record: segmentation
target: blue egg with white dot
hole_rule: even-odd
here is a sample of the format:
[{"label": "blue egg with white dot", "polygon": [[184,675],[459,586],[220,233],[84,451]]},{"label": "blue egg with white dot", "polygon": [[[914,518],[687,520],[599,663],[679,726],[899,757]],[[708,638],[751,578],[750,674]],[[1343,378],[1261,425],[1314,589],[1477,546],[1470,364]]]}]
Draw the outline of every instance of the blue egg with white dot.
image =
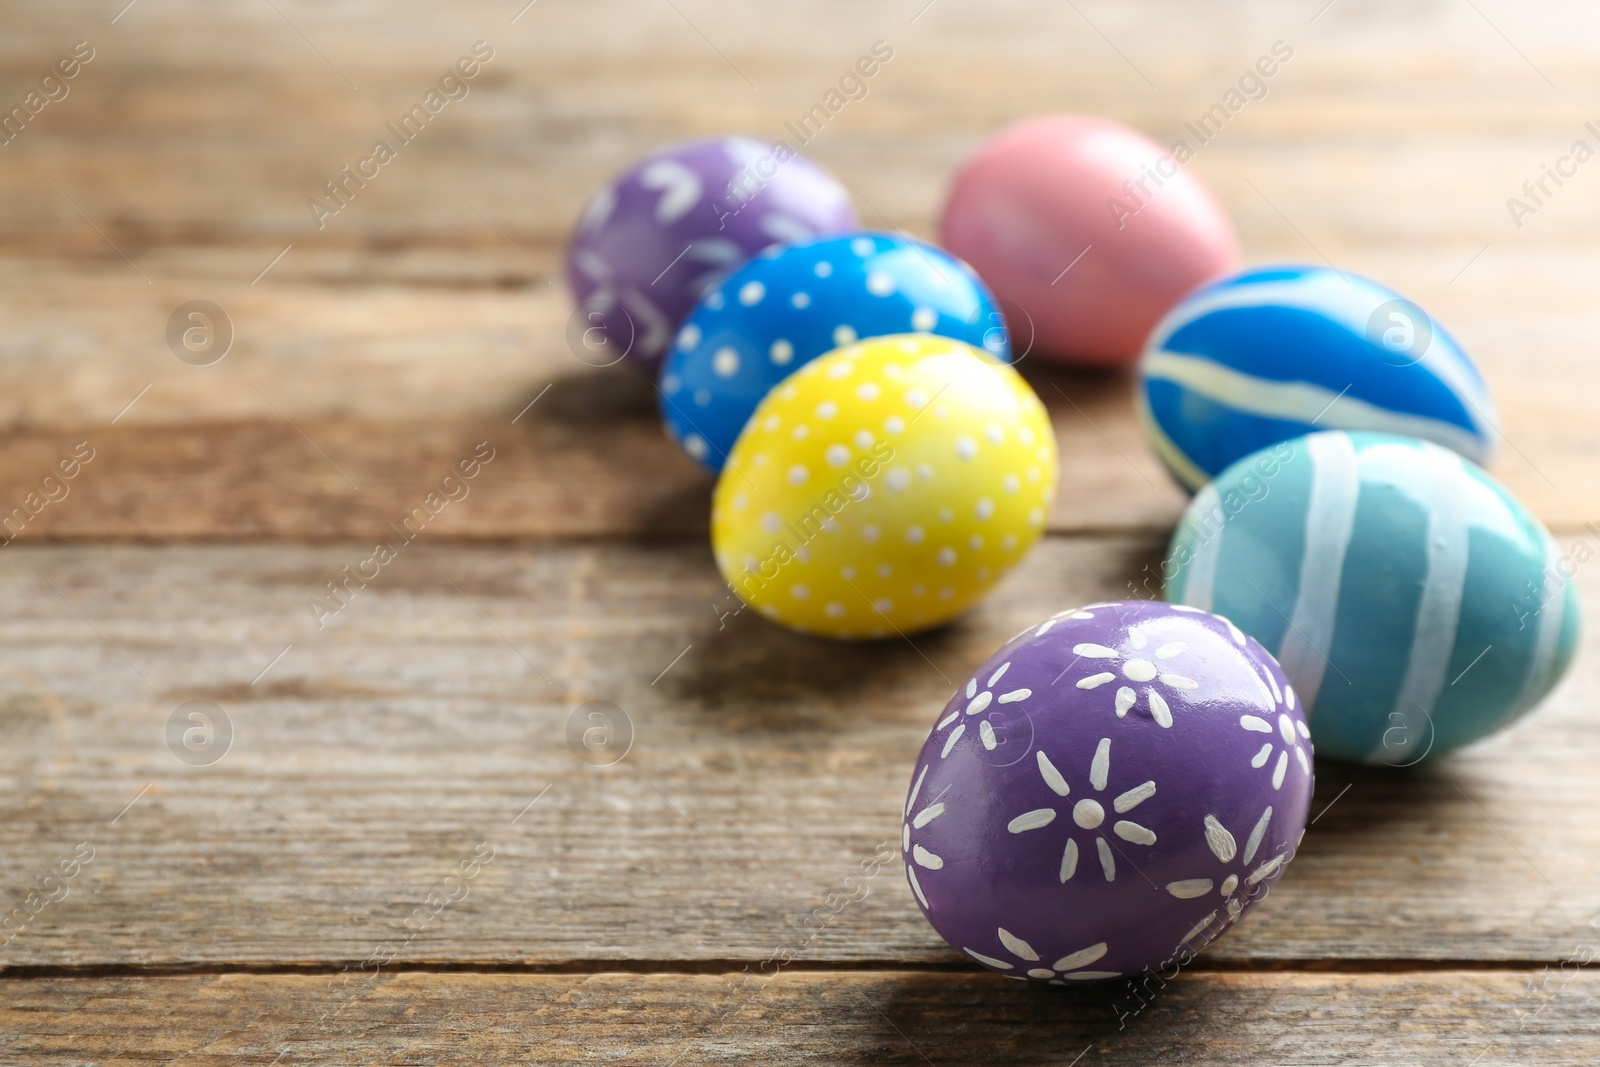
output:
[{"label": "blue egg with white dot", "polygon": [[960,340],[1010,362],[1011,354],[1004,320],[995,301],[971,267],[946,252],[920,241],[888,234],[864,232],[772,248],[747,263],[702,299],[680,328],[657,383],[667,432],[689,455],[714,472],[719,472],[746,422],[771,389],[799,367],[828,352],[864,338],[919,332]]},{"label": "blue egg with white dot", "polygon": [[1167,468],[1192,493],[1241,457],[1304,434],[1325,430],[1372,431],[1418,438],[1442,445],[1483,466],[1491,458],[1496,415],[1483,376],[1457,342],[1420,307],[1384,285],[1348,272],[1309,266],[1277,266],[1247,270],[1204,286],[1185,297],[1159,322],[1144,346],[1137,399],[1144,430]]}]

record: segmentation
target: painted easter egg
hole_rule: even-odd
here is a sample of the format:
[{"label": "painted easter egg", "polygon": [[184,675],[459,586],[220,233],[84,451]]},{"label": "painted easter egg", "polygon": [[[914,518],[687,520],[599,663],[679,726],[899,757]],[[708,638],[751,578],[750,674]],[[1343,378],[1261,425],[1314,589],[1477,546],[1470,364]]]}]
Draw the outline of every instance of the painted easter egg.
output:
[{"label": "painted easter egg", "polygon": [[859,222],[845,189],[820,167],[782,145],[768,145],[746,137],[716,137],[680,143],[652,153],[596,192],[586,204],[566,252],[567,280],[579,307],[571,334],[581,339],[584,357],[599,362],[626,360],[653,374],[683,318],[706,291],[753,255],[771,245],[856,229]]},{"label": "painted easter egg", "polygon": [[1546,529],[1484,470],[1434,443],[1383,434],[1327,431],[1282,442],[1230,466],[1196,495],[1175,533],[1164,569],[1168,600],[1222,613],[1275,654],[1304,703],[1321,752],[1345,759],[1405,766],[1469,743],[1506,725],[1538,703],[1569,667],[1580,622],[1575,588],[1562,582],[1556,547]]},{"label": "painted easter egg", "polygon": [[918,904],[936,931],[965,956],[1009,976],[1059,984],[1103,980],[1185,963],[1260,901],[1283,872],[1303,833],[1313,786],[1312,745],[1300,702],[1269,653],[1221,617],[1159,602],[1126,600],[1066,611],[1020,633],[982,664],[951,697],[917,759],[904,809],[902,844],[906,875]]},{"label": "painted easter egg", "polygon": [[713,493],[713,547],[720,570],[734,592],[768,618],[800,631],[842,638],[868,638],[911,633],[945,622],[976,602],[1025,555],[1043,531],[1057,478],[1057,447],[1044,406],[1016,371],[992,355],[962,342],[926,334],[903,334],[857,342],[815,359],[790,376],[759,404],[731,452]]},{"label": "painted easter egg", "polygon": [[1010,358],[1003,320],[988,292],[969,267],[940,250],[918,241],[886,234],[859,233],[768,249],[711,291],[690,314],[661,370],[660,398],[667,431],[691,456],[718,472],[752,412],[774,385],[811,359],[860,338],[912,332],[938,334],[982,347],[1003,359]]},{"label": "painted easter egg", "polygon": [[1107,119],[1083,115],[1047,115],[1022,120],[993,135],[962,165],[947,197],[940,224],[940,243],[972,264],[997,295],[1012,323],[1014,343],[1021,349],[1029,338],[1037,356],[1080,365],[1117,366],[1132,363],[1154,324],[1186,291],[1238,265],[1238,242],[1229,218],[1209,191],[1185,169],[1188,150],[1165,151],[1141,134]]},{"label": "painted easter egg", "polygon": [[1324,429],[1377,431],[1431,440],[1484,465],[1492,453],[1493,404],[1478,369],[1451,336],[1418,306],[1380,284],[1352,274],[1319,267],[1283,266],[1248,270],[1189,294],[1161,320],[1149,339],[1140,366],[1139,409],[1144,428],[1162,460],[1178,481],[1193,492],[1238,458],[1280,441]]}]

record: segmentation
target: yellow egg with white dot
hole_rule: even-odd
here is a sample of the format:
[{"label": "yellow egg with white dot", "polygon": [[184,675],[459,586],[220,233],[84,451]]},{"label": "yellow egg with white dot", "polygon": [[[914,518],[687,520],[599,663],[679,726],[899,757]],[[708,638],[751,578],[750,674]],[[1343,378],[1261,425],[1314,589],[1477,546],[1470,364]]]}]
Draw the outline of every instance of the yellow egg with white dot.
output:
[{"label": "yellow egg with white dot", "polygon": [[930,335],[910,334],[874,338],[837,349],[807,364],[776,387],[759,405],[733,446],[715,489],[712,514],[713,547],[720,570],[734,592],[764,615],[792,629],[842,638],[872,638],[912,633],[946,622],[974,604],[1022,559],[1043,532],[1057,482],[1057,449],[1050,422],[1039,398],[1012,367],[965,343]]}]

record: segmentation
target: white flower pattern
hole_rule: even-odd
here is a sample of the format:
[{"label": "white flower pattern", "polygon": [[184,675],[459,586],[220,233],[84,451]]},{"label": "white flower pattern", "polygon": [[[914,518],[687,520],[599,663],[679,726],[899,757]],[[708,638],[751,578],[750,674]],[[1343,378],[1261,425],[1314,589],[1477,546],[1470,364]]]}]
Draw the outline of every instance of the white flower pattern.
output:
[{"label": "white flower pattern", "polygon": [[[1274,790],[1281,790],[1290,764],[1291,753],[1303,774],[1310,778],[1312,770],[1307,750],[1311,748],[1309,730],[1303,720],[1297,721],[1288,714],[1296,708],[1296,696],[1292,687],[1286,684],[1281,689],[1269,671],[1265,682],[1270,685],[1272,701],[1280,708],[1276,717],[1276,729],[1272,721],[1257,715],[1247,714],[1240,716],[1239,723],[1245,731],[1269,735],[1251,759],[1251,767],[1259,769],[1265,767],[1277,751],[1271,779]],[[1266,697],[1266,686],[1262,686],[1262,695]],[[1277,749],[1281,738],[1282,749]]]},{"label": "white flower pattern", "polygon": [[[1004,704],[1025,700],[1033,695],[1031,689],[1019,688],[996,694],[995,690],[1010,667],[1012,662],[1008,659],[993,672],[980,691],[976,675],[969,679],[965,691],[967,702],[964,711],[952,711],[936,725],[935,731],[941,731],[965,716],[973,716],[982,713],[993,703]],[[991,751],[996,748],[998,741],[992,726],[986,719],[979,723],[979,737],[985,749]],[[948,757],[955,745],[965,733],[966,723],[962,720],[946,738],[941,750],[941,759]]]},{"label": "white flower pattern", "polygon": [[1003,947],[1022,963],[1015,963],[982,953],[970,948],[962,949],[971,957],[984,965],[1003,972],[1010,972],[1028,964],[1036,964],[1026,969],[1025,974],[1007,974],[1006,977],[1048,980],[1053,984],[1067,984],[1062,979],[1091,981],[1120,977],[1120,972],[1082,970],[1107,955],[1108,947],[1105,942],[1100,942],[1056,960],[1049,967],[1037,966],[1041,959],[1040,954],[1028,942],[1001,928],[997,928],[997,939]]},{"label": "white flower pattern", "polygon": [[1266,834],[1274,812],[1269,804],[1252,827],[1241,850],[1235,836],[1211,813],[1203,819],[1203,832],[1208,848],[1227,872],[1219,884],[1213,877],[1199,877],[1170,882],[1165,887],[1168,893],[1179,899],[1192,899],[1209,895],[1215,890],[1222,899],[1220,904],[1192,927],[1179,942],[1185,945],[1204,935],[1207,943],[1238,919],[1253,888],[1280,869],[1289,857],[1280,853],[1252,868]]},{"label": "white flower pattern", "polygon": [[[1069,810],[1070,819],[1078,828],[1090,832],[1105,881],[1115,881],[1116,869],[1113,848],[1100,829],[1107,817],[1105,804],[1093,797],[1083,796]],[[1026,811],[1010,820],[1006,827],[1011,834],[1026,833],[1052,824],[1060,813],[1053,806]],[[1089,782],[1094,792],[1105,793],[1109,778],[1111,738],[1100,739],[1090,763]],[[1148,780],[1117,795],[1110,803],[1113,812],[1124,815],[1156,794],[1156,782]],[[1040,777],[1054,793],[1064,798],[1072,794],[1067,781],[1042,748],[1034,752]],[[1119,819],[1111,827],[1113,833],[1124,841],[1143,846],[1155,845],[1157,838],[1153,831],[1135,821]],[[1065,843],[1058,879],[1064,884],[1074,876],[1079,864],[1080,850],[1076,834]]]},{"label": "white flower pattern", "polygon": [[[1176,690],[1190,691],[1199,687],[1197,681],[1164,669],[1160,664],[1179,656],[1187,650],[1186,642],[1176,641],[1163,644],[1146,655],[1137,655],[1146,649],[1149,642],[1139,626],[1130,626],[1127,631],[1127,644],[1135,655],[1126,655],[1120,650],[1096,643],[1079,643],[1072,648],[1075,655],[1091,660],[1121,660],[1119,671],[1100,671],[1078,679],[1076,687],[1083,690],[1092,690],[1117,680],[1119,675],[1129,683],[1158,683]],[[1171,729],[1173,722],[1170,706],[1156,684],[1152,684],[1144,691],[1149,711],[1155,722],[1163,728]],[[1116,691],[1113,707],[1118,718],[1123,718],[1138,702],[1139,694],[1131,684],[1122,684]],[[1073,613],[1073,618],[1093,618],[1089,612]]]},{"label": "white flower pattern", "polygon": [[912,830],[920,830],[945,812],[945,806],[941,801],[942,793],[912,816],[912,810],[918,799],[930,765],[923,765],[906,800],[902,838],[902,853],[910,859],[905,865],[909,883],[923,908],[927,909],[929,905],[915,870],[918,866],[934,872],[944,867],[943,858],[931,852],[921,844],[912,844]]}]

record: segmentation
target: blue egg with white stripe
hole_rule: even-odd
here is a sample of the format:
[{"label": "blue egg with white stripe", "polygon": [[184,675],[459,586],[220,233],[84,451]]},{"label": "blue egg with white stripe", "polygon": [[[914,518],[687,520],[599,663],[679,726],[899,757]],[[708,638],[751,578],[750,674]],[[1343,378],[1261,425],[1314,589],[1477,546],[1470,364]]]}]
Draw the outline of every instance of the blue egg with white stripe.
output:
[{"label": "blue egg with white stripe", "polygon": [[1539,703],[1568,669],[1578,640],[1580,613],[1570,567],[1541,523],[1481,468],[1450,450],[1411,437],[1329,430],[1281,442],[1233,463],[1193,498],[1175,534],[1163,570],[1168,601],[1223,615],[1275,654],[1306,710],[1319,755],[1402,767],[1467,744],[1510,724]]},{"label": "blue egg with white stripe", "polygon": [[1003,318],[993,298],[971,267],[948,253],[920,241],[882,233],[861,232],[772,248],[751,260],[703,297],[680,329],[662,367],[658,387],[666,431],[689,455],[714,472],[720,471],[740,431],[772,387],[803,365],[834,349],[868,337],[915,333],[935,334],[965,342],[1010,362],[1010,349]]},{"label": "blue egg with white stripe", "polygon": [[1436,442],[1483,466],[1493,454],[1494,407],[1480,372],[1454,339],[1421,308],[1383,285],[1347,272],[1307,265],[1250,269],[1189,293],[1158,324],[1147,341],[1140,365],[1139,414],[1149,439],[1173,476],[1192,493],[1238,458],[1288,438],[1328,429],[1393,433]]}]

